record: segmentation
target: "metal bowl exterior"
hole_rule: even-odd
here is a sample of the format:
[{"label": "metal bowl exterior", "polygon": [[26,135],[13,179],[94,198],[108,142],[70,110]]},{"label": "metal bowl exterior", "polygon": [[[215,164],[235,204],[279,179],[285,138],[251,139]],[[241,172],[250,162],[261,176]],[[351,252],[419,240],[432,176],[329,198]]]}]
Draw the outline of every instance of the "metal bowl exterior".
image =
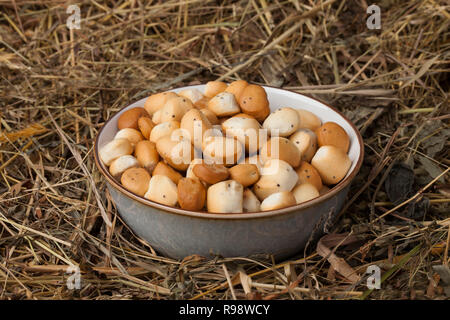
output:
[{"label": "metal bowl exterior", "polygon": [[133,200],[108,183],[108,188],[122,218],[129,227],[140,237],[148,241],[154,249],[166,256],[181,259],[189,255],[196,254],[208,257],[218,254],[225,257],[246,256],[257,256],[261,254],[273,254],[276,259],[282,259],[293,255],[306,246],[307,241],[323,234],[332,223],[334,217],[339,211],[342,206],[348,192],[348,186],[340,192],[326,201],[321,202],[302,210],[297,210],[281,215],[251,219],[218,219],[191,217],[167,213]]},{"label": "metal bowl exterior", "polygon": [[[112,139],[117,131],[117,120],[121,113],[128,109],[143,105],[145,99],[140,100],[121,110],[107,121],[97,135],[94,150],[95,161],[98,169],[106,180],[108,189],[124,222],[140,237],[148,242],[155,249],[165,256],[180,259],[193,254],[197,254],[207,257],[218,255],[225,257],[242,256],[274,255],[276,259],[283,259],[301,251],[309,241],[315,240],[331,226],[336,215],[342,207],[347,195],[351,183],[361,167],[364,153],[362,138],[354,125],[338,111],[318,100],[283,89],[265,87],[272,111],[279,107],[293,105],[314,112],[324,121],[335,121],[342,125],[351,138],[351,147],[348,153],[352,160],[352,166],[346,177],[337,185],[323,195],[304,203],[273,211],[237,214],[216,214],[204,212],[194,212],[166,206],[138,196],[125,189],[110,174],[98,157],[98,151],[101,146]],[[175,92],[188,88],[204,89],[203,85],[173,89]]]}]

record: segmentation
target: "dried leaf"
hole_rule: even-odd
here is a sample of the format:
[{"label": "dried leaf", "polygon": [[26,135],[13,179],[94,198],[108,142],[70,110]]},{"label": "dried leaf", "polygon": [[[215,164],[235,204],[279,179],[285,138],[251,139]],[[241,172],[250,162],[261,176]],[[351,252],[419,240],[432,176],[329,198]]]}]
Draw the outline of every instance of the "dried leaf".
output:
[{"label": "dried leaf", "polygon": [[[342,242],[342,244],[347,244],[352,242],[357,241],[357,237],[351,236],[349,238],[347,234],[331,234],[323,237],[319,240],[316,250],[319,255],[327,259],[332,266],[335,271],[339,273],[352,283],[356,283],[360,280],[360,276],[356,272],[344,259],[339,257],[331,251],[331,247],[332,247]],[[348,237],[346,240],[345,237]]]},{"label": "dried leaf", "polygon": [[17,195],[20,191],[23,184],[29,181],[28,179],[19,182],[10,187],[9,191],[12,195],[13,196]]},{"label": "dried leaf", "polygon": [[0,66],[4,65],[8,68],[12,70],[28,69],[30,68],[21,63],[17,55],[16,54],[8,53],[2,53],[4,54],[0,54]]},{"label": "dried leaf", "polygon": [[401,89],[408,86],[409,85],[417,80],[425,74],[438,59],[440,55],[436,55],[436,56],[429,60],[425,62],[417,73],[400,88]]},{"label": "dried leaf", "polygon": [[374,110],[375,109],[363,106],[353,109],[346,109],[345,108],[344,113],[353,123],[357,123],[358,120],[363,119],[364,119],[372,114]]},{"label": "dried leaf", "polygon": [[[420,161],[424,168],[433,179],[442,174],[443,171],[434,163],[430,160],[424,157],[420,157],[419,161]],[[444,177],[442,177],[437,181],[439,181],[443,183],[445,182]]]},{"label": "dried leaf", "polygon": [[424,127],[418,135],[417,137],[417,141],[420,142],[420,148],[422,148],[428,156],[433,158],[436,154],[442,150],[450,138],[450,129],[445,127],[446,125],[440,120],[435,121],[427,121]]},{"label": "dried leaf", "polygon": [[32,124],[26,128],[15,132],[9,133],[0,132],[0,142],[5,142],[9,140],[13,142],[20,138],[27,138],[36,135],[44,133],[48,131],[48,129],[38,123],[33,123],[35,124]]},{"label": "dried leaf", "polygon": [[390,173],[386,179],[385,184],[385,189],[390,201],[397,205],[401,203],[407,199],[411,193],[414,180],[414,172],[407,164],[403,163],[396,163],[392,168]]},{"label": "dried leaf", "polygon": [[270,86],[281,87],[283,84],[285,80],[280,71],[274,64],[272,59],[270,59],[270,55],[268,58],[263,59],[261,66],[261,70],[264,75],[264,77]]},{"label": "dried leaf", "polygon": [[247,297],[249,297],[251,294],[252,293],[251,288],[251,283],[252,283],[251,279],[245,272],[242,268],[238,271],[240,282],[241,284]]},{"label": "dried leaf", "polygon": [[437,256],[443,253],[446,245],[445,246],[445,242],[442,241],[432,246],[431,251],[430,251],[432,255],[436,255]]},{"label": "dried leaf", "polygon": [[192,254],[194,255],[187,256],[182,260],[180,265],[180,269],[187,265],[194,266],[195,266],[202,263],[206,258],[202,256],[197,254]]},{"label": "dried leaf", "polygon": [[407,205],[407,210],[406,215],[408,218],[415,219],[420,219],[424,218],[430,206],[430,201],[427,197],[423,197],[411,202]]},{"label": "dried leaf", "polygon": [[435,272],[439,274],[440,278],[445,285],[450,286],[450,269],[448,266],[442,265],[434,265],[436,266],[432,266],[432,268]]},{"label": "dried leaf", "polygon": [[448,298],[449,296],[450,298],[450,269],[448,266],[442,265],[435,265],[437,266],[432,266],[432,269],[439,275],[440,279],[445,285],[443,289]]}]

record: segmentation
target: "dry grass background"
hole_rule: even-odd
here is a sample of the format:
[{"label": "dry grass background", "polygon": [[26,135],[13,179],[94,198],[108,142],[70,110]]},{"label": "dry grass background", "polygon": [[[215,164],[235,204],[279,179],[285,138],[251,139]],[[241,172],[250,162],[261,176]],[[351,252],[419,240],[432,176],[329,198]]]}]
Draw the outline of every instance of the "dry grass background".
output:
[{"label": "dry grass background", "polygon": [[[77,1],[81,8],[81,30],[70,31],[66,26],[66,1],[0,0],[0,299],[253,299],[448,299],[450,289],[448,273],[450,179],[449,110],[448,106],[450,47],[449,36],[450,6],[446,0],[377,0],[382,12],[381,30],[366,29],[368,0],[333,0],[149,1],[132,0],[108,1]],[[344,210],[327,237],[320,243],[334,255],[321,257],[314,243],[293,259],[275,262],[270,258],[257,260],[240,257],[208,260],[195,256],[177,261],[160,256],[146,243],[136,237],[120,220],[93,162],[92,145],[97,131],[107,119],[121,108],[153,92],[184,85],[201,83],[219,78],[229,82],[239,78],[257,83],[283,87],[319,98],[339,108],[359,127],[365,141],[365,158],[363,168],[353,184]],[[399,169],[397,162],[408,163],[413,169],[414,181],[408,197],[394,204],[385,190],[385,183]],[[377,264],[382,270],[381,290],[367,290],[365,270],[370,264]],[[66,288],[67,268],[72,264],[81,267],[83,285],[79,291]],[[107,227],[100,214],[99,202],[114,222],[112,229]]]}]

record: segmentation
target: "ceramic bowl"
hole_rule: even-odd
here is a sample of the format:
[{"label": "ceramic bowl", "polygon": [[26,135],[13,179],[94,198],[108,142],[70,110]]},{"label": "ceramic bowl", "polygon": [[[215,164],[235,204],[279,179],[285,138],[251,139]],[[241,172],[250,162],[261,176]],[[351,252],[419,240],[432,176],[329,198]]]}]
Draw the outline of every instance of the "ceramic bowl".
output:
[{"label": "ceramic bowl", "polygon": [[[113,138],[117,130],[117,122],[121,113],[133,107],[143,106],[146,98],[140,100],[124,108],[108,120],[100,130],[96,138],[94,154],[97,167],[104,178],[113,200],[123,221],[140,237],[144,239],[160,254],[177,259],[181,259],[189,255],[196,254],[209,258],[219,255],[225,257],[256,257],[262,255],[273,255],[277,260],[286,258],[300,252],[308,241],[312,241],[325,232],[332,224],[335,216],[343,206],[351,183],[360,169],[363,159],[363,141],[356,127],[341,113],[327,104],[307,96],[279,88],[265,87],[272,111],[283,106],[308,110],[317,115],[323,122],[330,121],[336,122],[346,130],[351,142],[348,154],[352,162],[352,166],[344,179],[325,194],[304,203],[273,211],[235,214],[220,214],[189,211],[160,204],[136,195],[127,190],[111,176],[106,166],[99,161],[98,150]],[[173,89],[174,92],[194,88],[204,91],[204,84]]]}]

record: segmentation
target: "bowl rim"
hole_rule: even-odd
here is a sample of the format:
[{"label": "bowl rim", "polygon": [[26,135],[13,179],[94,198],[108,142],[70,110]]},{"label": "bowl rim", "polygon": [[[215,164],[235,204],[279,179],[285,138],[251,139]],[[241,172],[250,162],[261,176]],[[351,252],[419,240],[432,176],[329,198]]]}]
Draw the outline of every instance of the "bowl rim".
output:
[{"label": "bowl rim", "polygon": [[[305,202],[280,209],[265,211],[234,213],[213,213],[205,211],[192,211],[157,203],[143,197],[137,195],[131,192],[121,185],[109,172],[104,165],[99,159],[98,151],[98,141],[101,134],[104,129],[113,118],[124,109],[130,106],[131,104],[122,108],[107,120],[98,131],[94,143],[94,152],[95,164],[102,175],[110,185],[129,198],[140,203],[155,209],[161,210],[167,213],[175,214],[195,218],[221,220],[240,220],[272,217],[304,210],[326,201],[336,195],[349,186],[361,168],[364,157],[364,146],[362,137],[359,131],[356,127],[348,118],[335,108],[324,102],[308,95],[299,93],[292,90],[280,88],[268,85],[261,85],[263,87],[285,91],[306,97],[316,101],[324,105],[342,117],[351,127],[355,133],[360,147],[359,157],[355,166],[348,176],[328,191],[318,197]],[[173,88],[166,91],[170,91],[180,89],[186,89],[190,87],[196,87],[191,85]]]}]

